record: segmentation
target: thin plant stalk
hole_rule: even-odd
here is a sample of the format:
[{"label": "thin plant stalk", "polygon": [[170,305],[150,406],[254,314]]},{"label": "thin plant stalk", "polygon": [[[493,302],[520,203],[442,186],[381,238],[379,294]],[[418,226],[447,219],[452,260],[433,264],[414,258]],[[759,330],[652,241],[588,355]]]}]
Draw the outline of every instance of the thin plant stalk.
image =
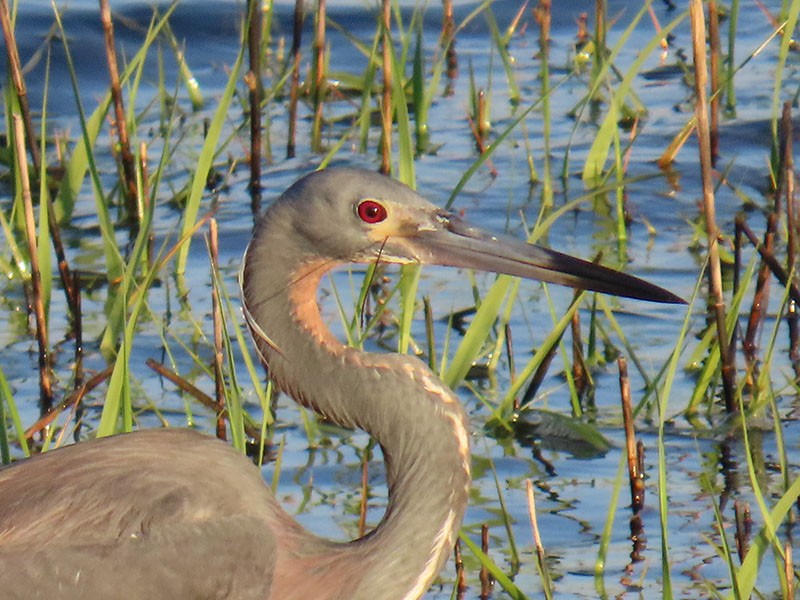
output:
[{"label": "thin plant stalk", "polygon": [[4,397],[5,395],[4,390],[9,388],[4,374],[0,368],[0,462],[4,465],[9,465],[11,462],[11,454],[8,433],[8,429],[6,426],[6,403]]},{"label": "thin plant stalk", "polygon": [[[72,294],[72,308],[74,312],[72,322],[72,333],[74,337],[74,350],[73,389],[78,390],[83,386],[85,381],[84,370],[83,328],[82,303],[82,296],[80,280],[78,273],[73,273]],[[79,420],[82,412],[79,406],[76,415]]]},{"label": "thin plant stalk", "polygon": [[696,114],[697,128],[703,195],[703,208],[707,233],[709,260],[710,296],[713,314],[717,328],[717,334],[721,363],[721,373],[725,405],[728,413],[736,412],[735,391],[735,370],[734,357],[726,326],[725,303],[723,293],[719,247],[720,232],[716,220],[710,141],[707,94],[706,87],[708,81],[706,61],[705,22],[701,0],[690,0],[689,8],[692,31],[695,70]]},{"label": "thin plant stalk", "polygon": [[127,216],[131,221],[138,222],[141,218],[140,209],[138,205],[138,192],[136,182],[136,171],[134,158],[131,149],[120,82],[120,77],[117,62],[113,24],[108,0],[99,0],[101,24],[103,28],[107,61],[111,85],[110,87],[115,117],[115,125],[119,143],[120,157],[123,175],[123,191],[126,204]]},{"label": "thin plant stalk", "polygon": [[18,441],[22,447],[26,455],[28,454],[27,441],[33,439],[34,436],[42,434],[64,411],[73,407],[78,407],[87,394],[109,379],[113,372],[114,366],[112,365],[101,371],[74,389],[72,393],[65,399],[63,400],[50,411],[38,419],[34,424],[23,430],[20,428],[23,433],[19,436]]},{"label": "thin plant stalk", "polygon": [[[225,387],[223,367],[224,358],[223,349],[221,309],[219,291],[217,287],[217,278],[213,277],[211,294],[212,302],[214,353],[214,375],[217,419],[216,420],[216,434],[219,439],[226,439],[226,429],[224,415],[226,405],[225,398]],[[218,228],[216,219],[212,218],[209,222],[209,250],[212,270],[217,273],[219,269],[218,255],[219,257]]]},{"label": "thin plant stalk", "polygon": [[304,16],[303,5],[303,0],[296,0],[295,4],[293,22],[293,33],[291,53],[292,59],[292,69],[290,89],[289,109],[288,110],[287,158],[294,158],[296,154],[296,138],[297,112],[299,89],[301,54],[302,32]]},{"label": "thin plant stalk", "polygon": [[322,125],[323,103],[326,88],[325,81],[325,53],[326,21],[326,0],[317,0],[316,27],[316,33],[314,43],[314,83],[313,94],[314,114],[312,124],[311,146],[314,153],[322,151],[321,133]]},{"label": "thin plant stalk", "polygon": [[[40,241],[39,248],[41,264],[46,273],[50,273],[50,255],[47,247],[51,241],[55,254],[60,278],[71,317],[75,320],[79,313],[74,296],[73,279],[62,241],[60,229],[48,183],[48,177],[39,176],[39,197],[44,211],[40,217],[40,223],[46,223],[46,228],[49,232],[50,242],[45,238],[44,227],[40,233]],[[43,146],[47,137],[47,109],[49,96],[50,66],[51,55],[48,51],[47,60],[47,67],[45,71],[44,90],[40,120],[40,139]],[[40,173],[47,173],[47,157],[45,153],[41,158],[38,168]],[[50,277],[46,277],[45,283],[49,283]],[[47,297],[51,296],[48,291]]]},{"label": "thin plant stalk", "polygon": [[726,56],[725,60],[726,64],[726,102],[725,109],[728,116],[732,118],[736,116],[736,95],[735,80],[734,76],[737,69],[735,63],[735,46],[740,4],[739,0],[731,0],[728,13],[728,43]]},{"label": "thin plant stalk", "polygon": [[797,286],[772,252],[768,251],[758,239],[743,217],[737,218],[737,224],[743,233],[758,252],[760,257],[767,265],[770,269],[772,273],[781,284],[786,287],[791,298],[796,302],[800,302],[800,287]]},{"label": "thin plant stalk", "polygon": [[261,163],[262,141],[262,118],[261,105],[264,93],[263,84],[261,76],[261,48],[263,17],[260,0],[249,0],[247,35],[249,69],[245,77],[248,88],[248,94],[250,118],[250,171],[249,190],[251,197],[251,210],[253,214],[259,214],[261,203]]},{"label": "thin plant stalk", "polygon": [[7,0],[0,0],[0,24],[2,28],[13,86],[19,103],[25,130],[25,137],[35,170],[39,173],[41,161],[30,109],[22,68],[9,8]]},{"label": "thin plant stalk", "polygon": [[444,94],[445,96],[452,95],[454,82],[458,74],[458,58],[455,46],[455,38],[456,30],[454,17],[452,0],[443,0],[442,32],[440,38],[440,46],[444,52],[447,69],[446,69],[448,84]]},{"label": "thin plant stalk", "polygon": [[14,137],[15,149],[24,210],[25,222],[30,263],[33,308],[36,324],[36,336],[38,348],[39,385],[40,389],[40,409],[43,414],[50,410],[53,400],[52,384],[50,370],[48,331],[38,254],[38,245],[36,237],[36,228],[25,147],[25,133],[22,118],[18,115],[13,115]]},{"label": "thin plant stalk", "polygon": [[[216,400],[177,374],[167,368],[153,359],[147,359],[145,364],[156,373],[176,386],[178,389],[187,394],[211,411],[215,411],[217,406]],[[262,431],[250,422],[245,422],[244,427],[246,434],[256,440],[262,440]]]},{"label": "thin plant stalk", "polygon": [[244,53],[243,45],[231,69],[227,83],[211,121],[198,157],[196,169],[193,174],[189,190],[189,194],[183,214],[183,223],[181,232],[182,244],[179,249],[176,270],[178,274],[184,274],[188,259],[190,247],[191,234],[197,227],[196,219],[199,212],[200,203],[206,190],[208,177],[227,116],[239,79]]},{"label": "thin plant stalk", "polygon": [[[797,218],[795,202],[795,187],[793,149],[793,130],[791,110],[791,101],[784,102],[781,127],[782,139],[783,173],[782,180],[785,199],[787,226],[787,253],[786,264],[793,284],[797,284],[797,273],[795,269],[797,252],[798,240]],[[797,378],[800,377],[800,318],[798,314],[797,302],[793,299],[789,299],[789,304],[786,316],[789,334],[789,355]]]},{"label": "thin plant stalk", "polygon": [[780,32],[780,45],[777,59],[774,69],[772,103],[773,101],[773,116],[771,123],[773,138],[773,151],[772,156],[774,165],[778,163],[779,145],[778,124],[781,108],[783,93],[784,76],[792,47],[795,43],[794,38],[794,32],[800,18],[800,2],[794,1],[785,6],[785,22],[775,29],[776,34]]},{"label": "thin plant stalk", "polygon": [[451,597],[461,600],[464,596],[468,587],[467,585],[460,540],[456,540],[454,551],[454,559],[456,571],[456,584]]},{"label": "thin plant stalk", "polygon": [[793,555],[791,542],[787,541],[784,547],[784,552],[785,556],[784,563],[784,575],[786,579],[786,598],[795,598],[794,592],[795,584],[794,565],[792,557]]},{"label": "thin plant stalk", "polygon": [[620,392],[622,404],[622,410],[626,444],[626,451],[631,497],[632,509],[635,515],[643,508],[645,491],[644,482],[644,475],[639,469],[640,457],[637,448],[631,397],[630,382],[628,375],[627,362],[624,357],[620,357],[618,361]]},{"label": "thin plant stalk", "polygon": [[721,49],[719,25],[719,14],[716,0],[708,0],[708,11],[709,15],[708,32],[710,51],[710,78],[711,82],[710,117],[710,133],[709,138],[712,166],[715,166],[719,153],[719,114],[721,82]]},{"label": "thin plant stalk", "polygon": [[473,542],[463,531],[459,535],[459,539],[471,552],[479,561],[481,565],[485,565],[489,572],[498,584],[501,586],[508,596],[514,600],[525,600],[527,597],[497,565],[494,561]]},{"label": "thin plant stalk", "polygon": [[526,479],[526,494],[529,518],[537,556],[537,569],[542,580],[542,584],[545,597],[549,599],[553,598],[552,580],[550,574],[546,559],[546,554],[541,539],[536,512],[535,497],[532,483],[530,479]]},{"label": "thin plant stalk", "polygon": [[543,127],[542,131],[543,177],[542,203],[546,206],[553,206],[553,190],[551,162],[551,129],[550,76],[549,61],[550,37],[552,14],[552,0],[540,0],[538,7],[534,9],[536,20],[539,25],[539,61],[540,67],[539,76],[542,100],[542,119]]},{"label": "thin plant stalk", "polygon": [[[583,168],[582,177],[585,181],[595,180],[604,173],[606,162],[618,124],[625,100],[632,91],[633,84],[640,75],[643,65],[652,52],[661,47],[661,41],[671,33],[684,19],[686,13],[682,13],[661,29],[641,50],[622,79],[609,102],[608,113],[603,121],[590,149]],[[600,88],[603,84],[617,56],[626,45],[635,28],[646,12],[650,2],[646,2],[622,34],[608,57],[603,59],[602,68],[592,80],[593,84],[588,94],[588,98],[594,98]]]},{"label": "thin plant stalk", "polygon": [[393,110],[392,101],[392,49],[390,32],[391,22],[391,0],[382,0],[381,22],[382,26],[382,56],[384,77],[383,82],[383,92],[381,106],[382,126],[381,149],[381,163],[378,171],[384,174],[391,174],[392,121]]},{"label": "thin plant stalk", "polygon": [[[757,274],[755,291],[753,297],[746,332],[742,344],[745,360],[756,369],[757,347],[756,337],[759,327],[767,316],[767,308],[769,300],[770,279],[769,267],[763,259]],[[777,225],[777,213],[773,210],[768,217],[768,226],[764,234],[763,247],[764,252],[773,255],[774,249],[775,229]]]},{"label": "thin plant stalk", "polygon": [[[482,564],[479,573],[479,578],[481,585],[481,590],[479,596],[480,600],[488,600],[490,596],[493,582],[489,574],[488,569],[486,564]],[[481,549],[484,554],[489,555],[489,528],[485,523],[481,525]]]},{"label": "thin plant stalk", "polygon": [[[76,144],[69,159],[56,199],[55,210],[59,219],[72,214],[76,200],[88,171],[91,177],[97,197],[101,188],[95,165],[94,144],[103,126],[105,117],[111,102],[110,93],[106,93],[92,114],[87,117],[80,99],[79,88],[67,36],[57,8],[53,3],[53,9],[57,30],[63,46],[71,84],[81,127],[81,143]],[[158,19],[154,19],[149,28],[143,44],[127,65],[121,77],[123,84],[146,58],[149,50],[159,34],[167,25],[169,19],[178,5],[174,2]],[[118,252],[112,252],[108,243],[104,245],[107,267],[114,278],[121,276],[122,260]],[[97,206],[104,242],[109,242],[113,237],[104,199]]]},{"label": "thin plant stalk", "polygon": [[624,455],[620,454],[620,460],[617,471],[617,475],[614,479],[614,483],[611,489],[605,524],[598,540],[598,551],[593,570],[594,580],[594,586],[598,596],[603,598],[607,597],[605,586],[605,578],[608,559],[609,548],[614,531],[614,522],[617,511],[622,484],[625,458]]},{"label": "thin plant stalk", "polygon": [[163,27],[159,26],[171,49],[178,67],[180,78],[189,97],[193,111],[200,111],[203,107],[205,102],[201,88],[190,67],[185,57],[184,51],[173,32],[167,19],[168,14],[172,12],[177,5],[178,7],[178,2],[173,2],[159,23],[163,23]]}]

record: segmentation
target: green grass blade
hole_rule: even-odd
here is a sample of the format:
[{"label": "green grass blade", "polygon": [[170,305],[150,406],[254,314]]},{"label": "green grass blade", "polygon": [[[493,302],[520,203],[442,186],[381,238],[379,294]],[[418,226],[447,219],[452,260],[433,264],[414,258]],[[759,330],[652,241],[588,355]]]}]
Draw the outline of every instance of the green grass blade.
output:
[{"label": "green grass blade", "polygon": [[246,45],[242,44],[234,64],[231,70],[227,84],[209,126],[207,134],[198,157],[196,169],[192,176],[189,195],[184,211],[181,237],[185,240],[179,250],[176,268],[177,273],[181,274],[185,272],[191,242],[190,233],[196,228],[196,221],[201,201],[205,191],[208,177],[222,132],[223,125],[227,117],[240,75]]},{"label": "green grass blade", "polygon": [[[618,126],[619,116],[626,98],[631,90],[632,84],[639,75],[646,60],[659,46],[661,41],[687,17],[688,10],[674,19],[653,36],[647,44],[638,53],[615,92],[609,104],[608,113],[599,130],[589,151],[584,167],[582,176],[585,181],[595,180],[602,175],[605,169],[605,164]],[[651,1],[647,1],[643,6],[620,37],[618,42],[608,59],[604,62],[602,71],[598,76],[595,83],[596,89],[607,76],[606,71],[610,68],[619,52],[623,49],[638,23],[650,7]],[[589,94],[594,96],[594,91]]]},{"label": "green grass blade", "polygon": [[[56,216],[59,221],[71,215],[81,187],[86,176],[87,171],[93,163],[93,147],[105,120],[111,101],[111,95],[108,91],[100,101],[97,107],[87,120],[82,106],[78,100],[78,108],[84,142],[76,144],[68,161],[65,175],[60,186],[55,207]],[[161,18],[149,29],[142,45],[120,75],[120,80],[123,84],[145,59],[153,42],[174,11],[178,4],[177,0],[172,2]],[[65,46],[65,51],[68,51],[67,38],[60,21],[60,15],[52,2],[60,35]],[[73,81],[73,89],[77,101],[78,97],[76,85]],[[68,52],[67,60],[71,69],[72,61]]]},{"label": "green grass blade", "polygon": [[517,600],[527,600],[527,597],[496,564],[491,558],[487,555],[462,531],[459,535],[460,540],[490,573],[495,580],[512,599]]}]

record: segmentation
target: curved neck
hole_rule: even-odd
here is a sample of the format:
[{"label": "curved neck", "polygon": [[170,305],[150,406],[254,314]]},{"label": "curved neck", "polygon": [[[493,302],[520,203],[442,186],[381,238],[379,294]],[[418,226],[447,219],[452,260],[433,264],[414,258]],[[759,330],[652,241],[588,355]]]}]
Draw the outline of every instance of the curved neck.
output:
[{"label": "curved neck", "polygon": [[244,303],[261,354],[278,386],[300,403],[339,425],[365,430],[380,444],[386,465],[388,504],[386,513],[374,531],[351,543],[340,545],[335,549],[363,566],[355,597],[384,597],[387,589],[406,589],[402,598],[416,598],[424,593],[451,551],[466,507],[470,483],[470,455],[465,413],[453,392],[420,361],[412,356],[366,353],[342,345],[323,324],[316,299],[318,281],[334,264],[302,257],[300,249],[263,248],[256,236],[246,256],[242,274]]}]

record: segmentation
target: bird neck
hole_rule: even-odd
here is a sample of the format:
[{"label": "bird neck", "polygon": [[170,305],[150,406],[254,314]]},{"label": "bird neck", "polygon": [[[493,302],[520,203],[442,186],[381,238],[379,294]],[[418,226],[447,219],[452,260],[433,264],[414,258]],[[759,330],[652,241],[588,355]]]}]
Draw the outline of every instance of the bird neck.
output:
[{"label": "bird neck", "polygon": [[298,402],[341,426],[366,430],[381,446],[386,467],[388,502],[386,513],[376,528],[362,538],[335,548],[350,560],[358,559],[364,567],[358,597],[385,597],[386,589],[406,589],[401,598],[416,598],[423,594],[439,571],[452,548],[466,507],[470,483],[470,459],[466,415],[454,393],[417,358],[404,355],[367,353],[342,345],[323,323],[316,298],[320,278],[334,265],[315,260],[292,264],[282,253],[257,253],[250,249],[243,270],[243,299],[258,347],[274,381]]}]

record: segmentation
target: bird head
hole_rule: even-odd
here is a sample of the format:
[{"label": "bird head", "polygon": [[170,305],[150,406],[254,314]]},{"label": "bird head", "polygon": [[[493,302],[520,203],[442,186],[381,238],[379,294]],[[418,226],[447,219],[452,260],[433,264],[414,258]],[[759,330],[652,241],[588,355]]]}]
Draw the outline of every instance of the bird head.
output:
[{"label": "bird head", "polygon": [[370,171],[348,168],[334,168],[315,172],[304,177],[290,187],[266,213],[266,219],[275,221],[292,232],[285,238],[296,241],[295,249],[306,254],[309,260],[366,263],[376,262],[433,264],[495,272],[638,299],[667,303],[684,303],[681,298],[662,288],[621,272],[507,236],[496,235],[471,226],[455,215],[436,206],[399,181]]}]

